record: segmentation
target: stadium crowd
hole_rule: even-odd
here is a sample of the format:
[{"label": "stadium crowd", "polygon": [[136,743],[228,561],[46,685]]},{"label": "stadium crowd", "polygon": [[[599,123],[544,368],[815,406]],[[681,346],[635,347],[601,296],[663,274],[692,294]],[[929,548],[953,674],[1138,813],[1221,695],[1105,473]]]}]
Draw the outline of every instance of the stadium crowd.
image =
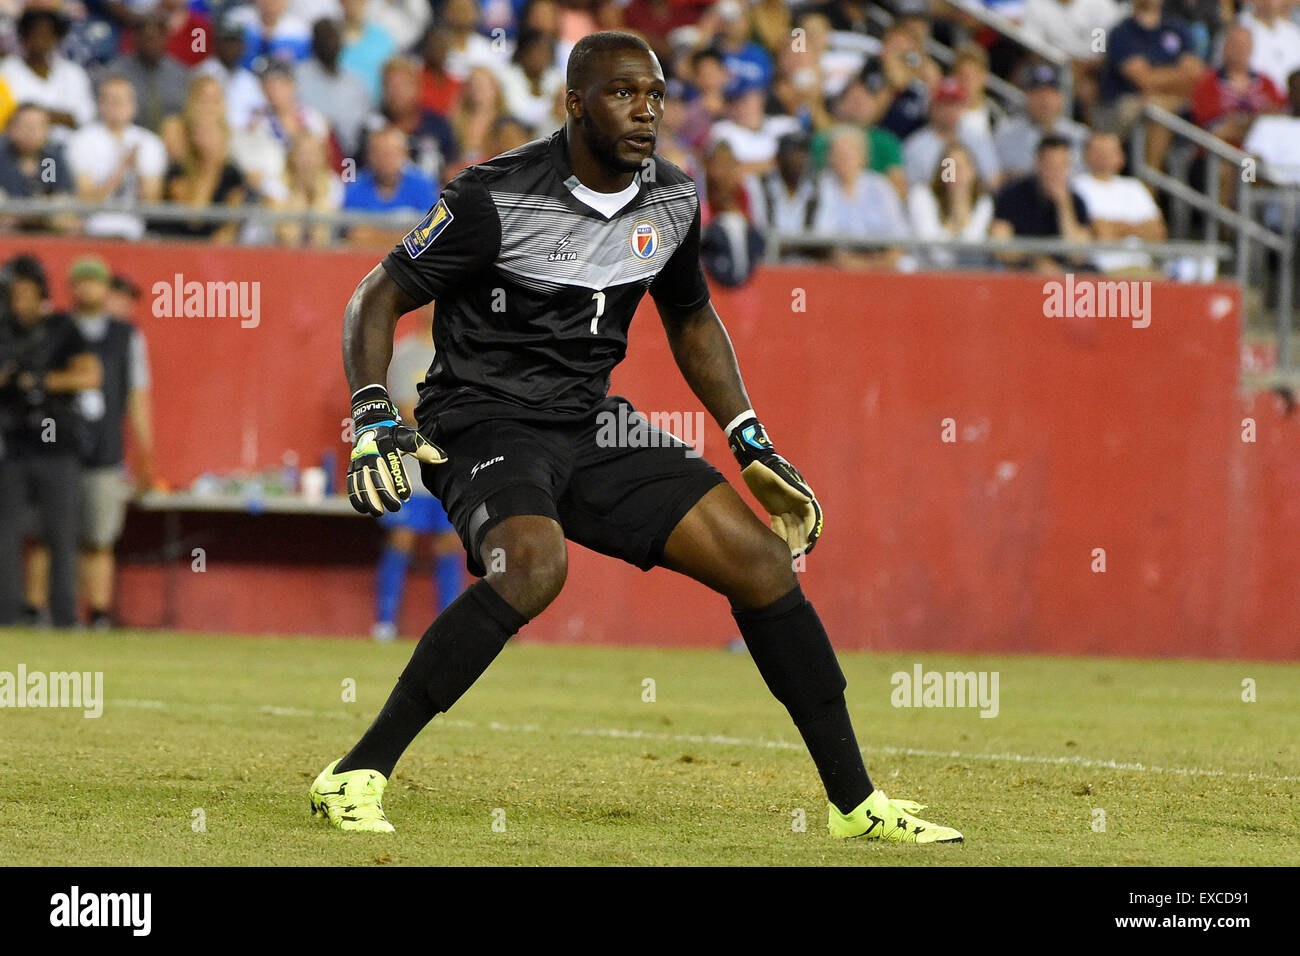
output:
[{"label": "stadium crowd", "polygon": [[[107,206],[92,215],[0,216],[0,229],[135,238],[148,234],[300,245],[392,242],[401,232],[378,226],[143,219],[131,206],[163,200],[197,209],[255,205],[286,211],[423,213],[458,169],[553,131],[562,123],[566,52],[583,33],[611,27],[637,31],[657,50],[670,85],[657,150],[696,178],[703,200],[706,265],[720,283],[741,282],[764,252],[768,231],[853,237],[863,245],[790,250],[850,267],[988,265],[983,257],[940,248],[908,255],[889,240],[1045,236],[1078,240],[1164,237],[1162,212],[1145,186],[1126,175],[1128,136],[1147,101],[1162,105],[1267,161],[1283,182],[1300,182],[1300,3],[1288,0],[1133,0],[989,0],[989,6],[1069,56],[1073,81],[1067,92],[1061,71],[939,0],[821,0],[254,0],[240,3],[217,0],[0,0],[0,193],[12,199],[66,194]],[[1105,271],[1149,270],[1152,260],[1137,252],[1095,256],[1090,265]],[[995,75],[1024,90],[1024,109],[1010,111],[989,91]],[[1164,164],[1170,135],[1153,123],[1145,136],[1147,161]],[[1059,269],[1067,259],[1003,259],[1011,267]],[[946,68],[930,53],[932,37],[956,53]]]}]

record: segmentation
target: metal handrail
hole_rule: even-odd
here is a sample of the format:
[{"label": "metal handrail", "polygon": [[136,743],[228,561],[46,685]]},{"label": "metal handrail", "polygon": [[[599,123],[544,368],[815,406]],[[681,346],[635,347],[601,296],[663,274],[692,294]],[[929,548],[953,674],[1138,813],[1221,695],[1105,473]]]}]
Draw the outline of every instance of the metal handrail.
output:
[{"label": "metal handrail", "polygon": [[355,226],[365,225],[408,230],[424,212],[368,212],[341,210],[333,212],[280,210],[272,207],[255,205],[194,207],[179,203],[132,203],[112,200],[96,202],[69,197],[44,197],[23,199],[6,198],[0,208],[0,218],[53,217],[63,215],[88,216],[106,213],[131,215],[145,220],[216,223],[243,222],[275,223],[288,222],[310,225]]},{"label": "metal handrail", "polygon": [[1016,237],[1005,239],[926,239],[902,237],[862,237],[839,234],[775,231],[769,233],[769,241],[779,249],[820,249],[824,248],[941,250],[953,252],[971,252],[1081,256],[1115,252],[1147,254],[1161,260],[1186,257],[1210,258],[1220,261],[1233,259],[1232,247],[1224,243],[1207,243],[1199,240],[1150,242],[1144,241],[1089,241],[1083,242],[1052,237]]}]

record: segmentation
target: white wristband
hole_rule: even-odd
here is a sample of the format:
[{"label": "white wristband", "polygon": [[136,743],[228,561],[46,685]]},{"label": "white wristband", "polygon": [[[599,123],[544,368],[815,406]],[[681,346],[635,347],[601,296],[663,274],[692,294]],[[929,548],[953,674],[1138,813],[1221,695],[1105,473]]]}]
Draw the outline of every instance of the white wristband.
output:
[{"label": "white wristband", "polygon": [[352,393],[352,399],[355,401],[356,395],[368,388],[373,387],[379,387],[386,392],[386,387],[379,383],[372,383],[359,389],[358,389]]},{"label": "white wristband", "polygon": [[756,417],[753,409],[749,408],[739,414],[728,423],[723,430],[729,439],[732,431],[741,423],[749,418]]}]

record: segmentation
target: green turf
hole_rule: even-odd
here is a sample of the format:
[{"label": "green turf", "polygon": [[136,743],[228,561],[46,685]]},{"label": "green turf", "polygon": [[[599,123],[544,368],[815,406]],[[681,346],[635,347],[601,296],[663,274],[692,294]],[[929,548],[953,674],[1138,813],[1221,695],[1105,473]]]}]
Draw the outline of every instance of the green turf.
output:
[{"label": "green turf", "polygon": [[[785,713],[770,699],[747,655],[718,652],[511,645],[451,714],[438,717],[401,761],[384,801],[396,835],[343,835],[308,817],[307,787],[321,767],[348,749],[376,712],[413,647],[356,641],[147,633],[78,636],[0,629],[0,671],[102,670],[106,703],[98,720],[67,710],[0,709],[0,864],[131,865],[348,864],[984,864],[1299,865],[1300,667],[1270,664],[844,654],[849,701],[873,778],[889,794],[930,804],[923,816],[965,831],[965,845],[918,847],[832,841],[825,833],[825,805],[816,776]],[[973,709],[898,709],[891,705],[890,675],[921,661],[927,670],[997,670],[1001,713],[988,720]],[[1242,678],[1257,681],[1257,703],[1241,701]],[[645,678],[655,680],[655,702],[642,701]],[[1094,831],[1094,808],[1106,811],[1105,832]],[[341,699],[348,679],[356,681],[356,703]],[[195,809],[202,809],[207,831],[195,832]],[[799,809],[806,812],[806,832],[793,827]]]}]

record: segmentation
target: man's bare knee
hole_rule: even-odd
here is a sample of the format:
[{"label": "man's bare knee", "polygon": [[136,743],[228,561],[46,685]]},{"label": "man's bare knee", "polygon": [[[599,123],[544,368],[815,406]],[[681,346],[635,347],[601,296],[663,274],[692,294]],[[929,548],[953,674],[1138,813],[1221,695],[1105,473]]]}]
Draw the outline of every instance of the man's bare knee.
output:
[{"label": "man's bare knee", "polygon": [[541,613],[560,593],[567,575],[567,554],[562,529],[551,519],[538,516],[521,516],[504,521],[485,536],[481,548],[481,560],[490,571],[486,579],[498,594],[521,614],[531,619]]}]

